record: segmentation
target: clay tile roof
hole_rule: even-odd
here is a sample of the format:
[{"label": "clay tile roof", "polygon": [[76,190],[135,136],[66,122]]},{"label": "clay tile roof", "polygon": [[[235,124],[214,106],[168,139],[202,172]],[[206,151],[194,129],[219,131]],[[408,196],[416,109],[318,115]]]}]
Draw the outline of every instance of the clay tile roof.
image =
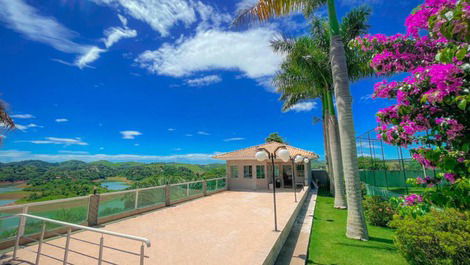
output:
[{"label": "clay tile roof", "polygon": [[274,142],[267,143],[238,150],[234,151],[213,156],[213,158],[223,160],[250,160],[255,159],[255,155],[258,148],[265,148],[270,152],[274,152],[274,150],[280,146],[285,146],[289,152],[291,156],[298,155],[298,154],[310,159],[317,159],[320,157],[313,152],[302,149],[285,144]]}]

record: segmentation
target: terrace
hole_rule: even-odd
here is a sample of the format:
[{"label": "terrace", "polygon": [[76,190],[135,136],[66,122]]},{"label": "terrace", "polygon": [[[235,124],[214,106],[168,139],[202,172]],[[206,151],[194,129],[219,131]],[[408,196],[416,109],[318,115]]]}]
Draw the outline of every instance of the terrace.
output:
[{"label": "terrace", "polygon": [[[12,264],[273,264],[283,244],[306,197],[308,189],[302,189],[297,192],[298,202],[295,202],[292,189],[281,189],[277,194],[277,215],[279,232],[273,231],[273,215],[272,192],[267,190],[257,191],[228,191],[226,178],[199,181],[102,194],[98,205],[94,205],[96,195],[17,206],[3,207],[1,211],[2,215],[2,247],[14,246],[6,251],[3,260]],[[36,219],[34,216],[40,216],[54,220],[62,220],[84,225],[96,222],[99,226],[91,231],[87,227],[69,226]],[[14,215],[19,212],[28,213],[33,217],[26,215]],[[95,206],[97,215],[93,214]],[[20,237],[16,231],[20,231]]]}]

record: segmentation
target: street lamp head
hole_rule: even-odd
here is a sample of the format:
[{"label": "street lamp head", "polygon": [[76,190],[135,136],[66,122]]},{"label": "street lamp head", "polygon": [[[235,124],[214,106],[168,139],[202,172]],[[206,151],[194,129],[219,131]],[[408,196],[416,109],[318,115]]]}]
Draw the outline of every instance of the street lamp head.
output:
[{"label": "street lamp head", "polygon": [[297,155],[294,160],[295,163],[301,163],[304,159],[304,157],[300,155]]},{"label": "street lamp head", "polygon": [[277,150],[277,156],[284,162],[288,162],[290,159],[290,155],[288,150],[284,148]]},{"label": "street lamp head", "polygon": [[309,163],[309,159],[307,158],[305,158],[304,161],[305,164]]},{"label": "street lamp head", "polygon": [[265,152],[267,151],[262,150],[258,151],[255,155],[256,159],[261,162],[262,161],[264,161],[268,159],[268,154]]}]

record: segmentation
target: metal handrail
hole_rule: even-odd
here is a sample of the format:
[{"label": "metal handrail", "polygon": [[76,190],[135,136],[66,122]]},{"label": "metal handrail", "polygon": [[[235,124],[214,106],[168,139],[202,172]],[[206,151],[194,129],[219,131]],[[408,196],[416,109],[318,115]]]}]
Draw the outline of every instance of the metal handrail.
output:
[{"label": "metal handrail", "polygon": [[142,237],[134,236],[116,232],[109,231],[101,229],[84,226],[52,219],[33,215],[27,214],[17,214],[17,216],[21,216],[34,219],[41,220],[46,222],[53,223],[61,225],[75,228],[90,231],[114,236],[133,240],[138,241],[145,243],[147,247],[148,247],[152,246],[150,240]]},{"label": "metal handrail", "polygon": [[21,219],[18,229],[15,246],[13,252],[12,260],[16,260],[17,256],[17,252],[20,247],[20,242],[22,237],[30,239],[32,238],[24,237],[24,225],[26,221],[26,218],[30,218],[43,221],[43,223],[40,238],[38,241],[38,245],[35,264],[39,264],[41,255],[48,255],[41,253],[43,243],[46,231],[46,222],[66,226],[67,228],[66,240],[64,250],[64,255],[62,260],[55,258],[56,260],[63,261],[63,265],[67,265],[68,255],[69,252],[77,252],[70,249],[70,243],[72,228],[93,232],[101,234],[99,248],[98,265],[102,265],[103,261],[104,235],[109,235],[142,242],[139,253],[132,253],[140,256],[140,265],[143,265],[145,256],[144,251],[144,243],[147,247],[151,246],[150,240],[142,237],[134,236],[105,230],[101,229],[84,226],[66,222],[38,216],[23,213],[21,214],[17,214]]}]

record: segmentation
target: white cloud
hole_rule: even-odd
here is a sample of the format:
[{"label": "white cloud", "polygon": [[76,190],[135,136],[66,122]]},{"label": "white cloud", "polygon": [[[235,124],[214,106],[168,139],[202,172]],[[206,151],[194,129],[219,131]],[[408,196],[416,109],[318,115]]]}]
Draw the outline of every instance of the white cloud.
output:
[{"label": "white cloud", "polygon": [[283,59],[281,55],[274,53],[270,47],[270,42],[277,33],[272,29],[267,27],[262,27],[240,32],[226,31],[222,31],[215,29],[204,31],[198,31],[195,36],[183,39],[173,44],[165,43],[159,49],[152,51],[148,50],[139,55],[136,61],[140,66],[156,74],[176,77],[187,76],[201,71],[220,70],[237,70],[242,72],[247,76],[251,78],[259,78],[272,75],[277,71]]},{"label": "white cloud", "polygon": [[200,78],[190,79],[186,80],[186,83],[190,86],[206,86],[212,84],[217,83],[222,81],[222,78],[218,75],[208,75]]},{"label": "white cloud", "polygon": [[192,135],[194,134],[185,134],[185,136],[190,137],[194,136]]},{"label": "white cloud", "polygon": [[66,53],[79,54],[76,62],[91,62],[91,59],[97,59],[96,54],[97,47],[88,45],[79,44],[73,41],[79,34],[58,23],[54,18],[43,16],[34,8],[25,3],[23,0],[2,0],[0,3],[0,20],[6,23],[8,27],[20,33],[28,39],[49,45],[58,50]]},{"label": "white cloud", "polygon": [[31,119],[36,117],[31,114],[14,114],[10,116],[13,118],[20,119]]},{"label": "white cloud", "polygon": [[124,9],[126,13],[134,18],[148,23],[153,29],[157,31],[163,36],[167,36],[169,33],[169,28],[180,22],[187,26],[195,22],[197,18],[195,10],[192,6],[193,2],[182,0],[93,0],[94,2],[111,6],[117,9]]},{"label": "white cloud", "polygon": [[238,141],[246,140],[244,139],[246,138],[238,137],[232,137],[234,138],[230,138],[224,139],[225,142]]},{"label": "white cloud", "polygon": [[173,128],[167,128],[169,129],[167,130],[171,132],[177,130]]},{"label": "white cloud", "polygon": [[[28,39],[49,45],[58,50],[66,53],[77,54],[77,57],[73,63],[70,63],[60,59],[51,59],[57,62],[71,66],[76,66],[82,69],[99,58],[100,54],[107,51],[96,46],[80,44],[72,40],[80,36],[79,34],[69,29],[61,24],[53,17],[41,15],[38,10],[28,4],[23,0],[2,0],[0,3],[0,21],[3,21],[10,28],[20,33]],[[104,42],[107,49],[121,39],[135,37],[137,32],[128,28],[112,27],[105,31],[105,37]],[[127,21],[120,18],[120,19],[125,26]]]},{"label": "white cloud", "polygon": [[298,103],[292,106],[289,110],[292,110],[296,112],[309,111],[317,107],[317,103],[315,102],[300,102],[302,103]]},{"label": "white cloud", "polygon": [[125,139],[135,139],[136,136],[142,135],[142,133],[138,131],[127,130],[125,131],[121,131],[120,133],[122,134],[122,138]]},{"label": "white cloud", "polygon": [[236,10],[237,13],[245,9],[253,7],[255,4],[259,2],[259,0],[242,0],[236,4]]},{"label": "white cloud", "polygon": [[198,131],[197,134],[202,135],[209,136],[210,134],[210,133],[203,131]]},{"label": "white cloud", "polygon": [[28,151],[12,150],[0,150],[0,161],[7,162],[27,160],[42,160],[52,162],[56,162],[70,160],[79,160],[87,162],[93,161],[104,160],[119,162],[126,161],[156,162],[176,162],[199,163],[210,163],[219,162],[221,161],[212,159],[212,156],[218,153],[209,154],[195,153],[189,154],[167,155],[150,155],[128,154],[67,154],[63,153],[57,154],[35,154]]},{"label": "white cloud", "polygon": [[28,5],[22,0],[2,0],[0,3],[0,19],[6,23],[8,27],[22,34],[27,38],[50,45],[60,51],[68,53],[83,53],[87,48],[87,46],[81,45],[70,40],[79,35],[75,32],[70,30],[59,23],[53,18],[40,15],[36,9]]},{"label": "white cloud", "polygon": [[74,63],[77,66],[81,69],[85,67],[89,67],[89,64],[93,62],[99,58],[101,53],[105,52],[107,50],[94,46],[92,46],[83,54],[76,59]]},{"label": "white cloud", "polygon": [[[44,127],[33,123],[32,123],[25,125],[19,124],[15,124],[15,128],[19,130],[25,132],[23,131],[27,131],[30,128],[42,128]],[[6,126],[2,123],[0,123],[0,127],[4,127]]]},{"label": "white cloud", "polygon": [[69,120],[66,118],[58,118],[54,120],[58,123],[68,122]]},{"label": "white cloud", "polygon": [[48,144],[67,145],[65,146],[72,145],[79,145],[84,146],[89,144],[85,142],[84,142],[79,138],[66,138],[50,137],[46,137],[45,140],[36,140],[16,141],[19,142],[26,142],[34,144]]},{"label": "white cloud", "polygon": [[120,39],[125,38],[133,38],[137,36],[137,32],[136,30],[118,27],[110,27],[112,28],[108,28],[105,32],[106,39],[103,40],[105,44],[106,48],[107,48],[111,47],[114,43],[118,42]]}]

